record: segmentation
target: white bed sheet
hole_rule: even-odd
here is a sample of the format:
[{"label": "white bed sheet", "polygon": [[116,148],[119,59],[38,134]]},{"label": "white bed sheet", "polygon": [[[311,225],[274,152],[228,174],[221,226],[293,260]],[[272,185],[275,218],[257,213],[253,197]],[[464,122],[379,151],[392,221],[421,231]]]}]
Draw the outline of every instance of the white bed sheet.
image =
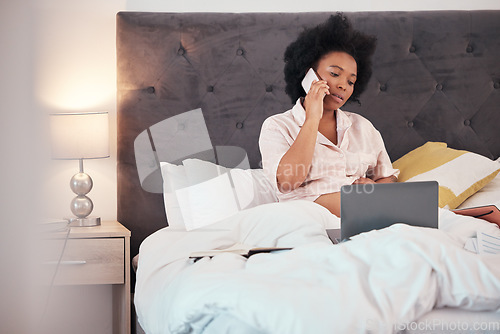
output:
[{"label": "white bed sheet", "polygon": [[[500,313],[493,311],[476,312],[452,308],[434,309],[425,315],[417,321],[408,325],[406,328],[401,328],[403,333],[413,334],[434,333],[448,334],[460,332],[461,333],[479,333],[496,334],[500,333]],[[493,180],[475,194],[470,197],[459,206],[458,209],[489,205],[493,204],[500,208],[500,172]]]},{"label": "white bed sheet", "polygon": [[[236,217],[199,230],[189,232],[165,228],[148,237],[141,245],[136,287],[135,300],[139,321],[147,333],[234,333],[230,326],[240,327],[242,333],[365,333],[371,331],[378,333],[391,333],[406,329],[410,332],[419,333],[416,320],[426,321],[435,312],[436,319],[441,319],[446,310],[429,311],[434,307],[458,307],[481,314],[497,312],[500,307],[500,256],[479,256],[462,249],[466,239],[474,236],[479,229],[500,236],[500,231],[493,225],[477,219],[456,215],[446,210],[440,210],[440,230],[434,230],[397,225],[387,229],[365,233],[344,244],[333,246],[325,234],[325,228],[338,228],[338,220],[322,207],[311,202],[299,201],[265,205],[241,213]],[[262,254],[251,257],[248,261],[238,255],[224,254],[192,264],[187,258],[192,251],[226,248],[238,242],[258,246],[296,247],[293,251],[276,254]]]},{"label": "white bed sheet", "polygon": [[403,334],[427,334],[431,333],[436,334],[479,334],[496,334],[500,333],[500,312],[490,311],[485,311],[481,312],[465,310],[454,308],[444,308],[440,309],[435,309],[421,317],[417,321],[410,323],[397,329]]}]

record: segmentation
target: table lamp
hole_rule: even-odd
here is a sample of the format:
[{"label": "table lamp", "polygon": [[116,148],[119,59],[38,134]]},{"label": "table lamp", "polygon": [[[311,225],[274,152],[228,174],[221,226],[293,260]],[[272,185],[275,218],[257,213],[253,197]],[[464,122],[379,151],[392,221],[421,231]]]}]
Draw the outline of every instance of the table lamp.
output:
[{"label": "table lamp", "polygon": [[83,171],[83,159],[96,159],[109,157],[109,145],[108,112],[86,112],[84,113],[60,113],[51,115],[51,133],[52,155],[53,159],[66,160],[79,160],[79,172],[72,177],[70,181],[70,188],[77,195],[71,202],[70,206],[72,213],[77,217],[69,218],[71,225],[76,226],[93,226],[100,225],[100,217],[93,217],[89,216],[93,209],[93,203],[87,195],[92,188],[93,184],[91,177]]}]

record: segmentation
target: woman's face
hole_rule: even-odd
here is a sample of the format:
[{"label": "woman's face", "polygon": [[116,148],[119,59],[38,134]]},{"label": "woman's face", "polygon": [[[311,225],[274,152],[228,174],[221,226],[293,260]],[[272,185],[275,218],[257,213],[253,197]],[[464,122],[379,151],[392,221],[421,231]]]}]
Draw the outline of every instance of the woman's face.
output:
[{"label": "woman's face", "polygon": [[316,71],[321,79],[326,81],[329,87],[330,95],[326,95],[324,99],[324,110],[336,110],[344,105],[350,97],[352,95],[357,76],[357,64],[353,57],[346,53],[334,51],[327,54],[320,59]]}]

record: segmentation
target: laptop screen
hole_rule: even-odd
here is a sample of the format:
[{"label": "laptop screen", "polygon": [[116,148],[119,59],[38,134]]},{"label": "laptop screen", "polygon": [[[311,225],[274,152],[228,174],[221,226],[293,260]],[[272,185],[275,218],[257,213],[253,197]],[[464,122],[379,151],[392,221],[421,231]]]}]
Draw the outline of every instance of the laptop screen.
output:
[{"label": "laptop screen", "polygon": [[346,239],[358,234],[375,229],[381,229],[396,223],[404,223],[409,225],[434,228],[438,228],[438,183],[434,181],[425,181],[421,182],[409,182],[374,184],[358,184],[342,186],[341,191],[341,239]]}]

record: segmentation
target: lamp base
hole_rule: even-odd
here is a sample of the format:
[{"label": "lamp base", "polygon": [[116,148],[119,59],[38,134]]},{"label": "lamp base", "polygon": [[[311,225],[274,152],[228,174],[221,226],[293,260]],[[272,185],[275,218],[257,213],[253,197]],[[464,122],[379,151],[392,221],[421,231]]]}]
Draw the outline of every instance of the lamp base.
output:
[{"label": "lamp base", "polygon": [[101,225],[101,218],[99,217],[92,217],[78,218],[74,217],[76,218],[69,218],[70,224],[69,226],[75,227],[76,226],[86,227],[91,226],[97,226]]}]

